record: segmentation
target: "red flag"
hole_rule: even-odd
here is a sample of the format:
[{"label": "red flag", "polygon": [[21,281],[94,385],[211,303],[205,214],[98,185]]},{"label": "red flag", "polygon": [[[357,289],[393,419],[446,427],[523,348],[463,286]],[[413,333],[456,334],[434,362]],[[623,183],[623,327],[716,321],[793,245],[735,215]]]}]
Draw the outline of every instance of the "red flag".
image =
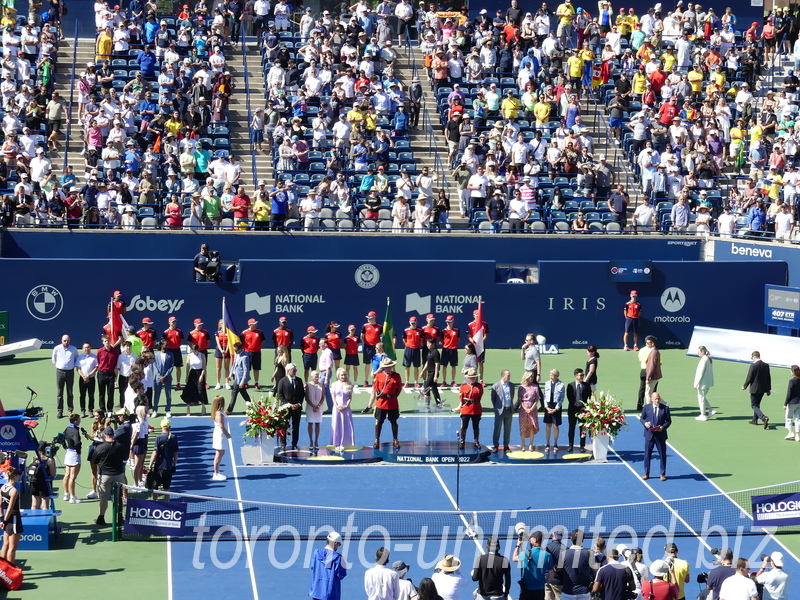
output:
[{"label": "red flag", "polygon": [[110,341],[112,346],[116,344],[122,334],[123,322],[122,315],[123,313],[120,306],[121,302],[111,302],[109,321]]},{"label": "red flag", "polygon": [[482,310],[482,301],[479,301],[477,312],[475,319],[475,330],[473,334],[473,343],[477,356],[480,356],[484,351],[484,330]]}]

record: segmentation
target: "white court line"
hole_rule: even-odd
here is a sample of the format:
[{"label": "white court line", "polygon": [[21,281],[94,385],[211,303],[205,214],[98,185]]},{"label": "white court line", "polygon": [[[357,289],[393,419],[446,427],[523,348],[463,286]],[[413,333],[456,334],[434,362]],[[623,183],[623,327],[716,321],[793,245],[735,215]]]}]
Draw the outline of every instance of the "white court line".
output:
[{"label": "white court line", "polygon": [[640,476],[627,461],[624,461],[619,455],[613,447],[609,446],[609,448],[619,460],[623,462],[630,471],[635,475],[638,480],[650,490],[653,494],[680,522],[684,524],[691,533],[710,551],[711,547],[680,515],[680,514],[671,507],[661,495],[657,493],[653,487],[646,481],[642,480]]},{"label": "white court line", "polygon": [[169,536],[167,539],[167,576],[168,596],[168,600],[173,600],[173,579],[172,570],[171,539]]},{"label": "white court line", "polygon": [[[435,465],[429,465],[433,471],[436,477],[450,501],[456,511],[460,510],[456,502],[451,493],[438,472]],[[471,537],[482,555],[486,552],[476,537]],[[471,530],[469,524],[463,514],[460,514],[459,517],[463,522],[467,531]]]},{"label": "white court line", "polygon": [[[229,449],[234,477],[234,481],[239,508],[242,526],[242,532],[247,535],[247,529],[241,492],[238,478],[238,474],[232,440],[232,435],[228,440]],[[253,599],[258,600],[259,596],[255,576],[254,566],[252,552],[252,544],[245,542],[245,549],[247,557],[247,567],[249,572],[251,585],[253,592]]]},{"label": "white court line", "polygon": [[[752,520],[750,513],[734,500],[714,482],[707,477],[701,470],[676,449],[668,442],[669,447],[688,464],[709,483],[722,494]],[[800,559],[780,540],[776,536],[775,534],[770,532],[765,528],[761,528],[765,535],[769,536],[800,564]]]}]

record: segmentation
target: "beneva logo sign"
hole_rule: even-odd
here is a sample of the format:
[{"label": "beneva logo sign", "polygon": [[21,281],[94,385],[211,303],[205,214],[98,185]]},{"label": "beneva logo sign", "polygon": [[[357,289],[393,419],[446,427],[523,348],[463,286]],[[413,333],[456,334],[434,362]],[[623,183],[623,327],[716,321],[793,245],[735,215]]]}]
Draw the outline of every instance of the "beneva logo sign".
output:
[{"label": "beneva logo sign", "polygon": [[740,245],[733,243],[731,246],[731,254],[758,258],[773,259],[773,253],[772,249],[752,246]]}]

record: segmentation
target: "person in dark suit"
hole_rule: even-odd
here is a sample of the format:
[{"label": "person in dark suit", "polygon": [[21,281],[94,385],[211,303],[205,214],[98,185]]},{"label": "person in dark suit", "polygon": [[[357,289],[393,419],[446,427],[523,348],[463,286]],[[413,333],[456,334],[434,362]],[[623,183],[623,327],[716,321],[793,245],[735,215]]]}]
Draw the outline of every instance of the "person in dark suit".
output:
[{"label": "person in dark suit", "polygon": [[515,384],[510,382],[510,371],[504,369],[501,373],[501,380],[493,384],[491,391],[491,398],[494,414],[493,446],[489,449],[493,452],[498,450],[501,428],[503,429],[504,444],[502,448],[505,452],[510,450],[511,429],[513,420],[515,392]]},{"label": "person in dark suit", "polygon": [[235,342],[233,346],[233,362],[229,376],[229,380],[233,380],[230,401],[226,413],[229,415],[233,413],[238,395],[241,395],[246,402],[250,402],[250,398],[248,390],[248,383],[250,379],[250,354],[243,351],[243,344],[240,342]]},{"label": "person in dark suit", "polygon": [[[576,426],[579,426],[580,422],[579,414],[582,412],[586,402],[590,399],[592,393],[591,386],[584,381],[584,370],[577,367],[574,371],[575,382],[568,384],[566,392],[568,404],[568,453],[573,451]],[[584,453],[586,436],[584,430],[581,428],[579,433],[580,437],[580,451]]]},{"label": "person in dark suit", "polygon": [[[294,363],[288,363],[286,366],[286,375],[278,384],[276,388],[276,392],[278,400],[281,404],[290,404],[289,415],[291,419],[291,425],[292,441],[291,450],[297,450],[300,422],[302,414],[302,405],[305,398],[305,391],[303,382],[297,375],[297,369]],[[282,450],[286,449],[286,436],[281,439]]]},{"label": "person in dark suit", "polygon": [[669,407],[661,402],[661,398],[659,392],[652,392],[650,404],[645,405],[640,416],[640,421],[644,427],[645,448],[644,455],[644,471],[643,480],[649,479],[651,457],[654,447],[658,448],[660,463],[661,481],[666,481],[666,467],[667,459],[666,454],[667,430],[671,424],[671,419]]},{"label": "person in dark suit", "polygon": [[750,385],[750,397],[751,407],[753,411],[753,419],[748,423],[754,425],[758,425],[758,420],[762,419],[764,429],[768,429],[769,419],[762,411],[760,405],[765,393],[768,397],[771,393],[771,377],[769,365],[761,360],[759,351],[753,351],[751,355],[753,362],[750,366],[746,380],[741,388],[744,390]]}]

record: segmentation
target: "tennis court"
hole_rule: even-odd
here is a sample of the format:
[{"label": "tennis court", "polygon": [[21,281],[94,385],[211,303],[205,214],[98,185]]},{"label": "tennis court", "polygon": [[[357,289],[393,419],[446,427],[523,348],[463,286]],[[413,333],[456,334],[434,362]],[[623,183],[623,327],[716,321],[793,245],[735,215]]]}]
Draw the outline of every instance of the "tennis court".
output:
[{"label": "tennis court", "polygon": [[[233,455],[226,454],[223,471],[234,476],[223,482],[210,482],[212,452],[210,448],[211,427],[208,418],[177,419],[174,431],[196,457],[189,471],[176,478],[173,491],[225,498],[228,502],[202,501],[197,508],[209,530],[192,540],[168,544],[168,585],[171,598],[192,598],[213,586],[244,598],[306,597],[308,582],[308,561],[314,549],[323,545],[327,526],[342,532],[349,523],[351,530],[343,550],[351,567],[342,587],[343,597],[356,597],[363,592],[363,572],[372,565],[376,548],[387,545],[394,561],[400,559],[412,566],[408,576],[417,581],[433,572],[434,565],[447,553],[461,558],[466,574],[489,534],[499,534],[504,540],[504,555],[513,553],[513,526],[517,521],[550,530],[553,526],[598,528],[611,546],[623,543],[642,547],[646,564],[663,557],[666,538],[657,531],[645,534],[658,526],[674,533],[680,556],[692,566],[692,582],[686,585],[687,599],[696,596],[695,574],[712,569],[710,548],[730,546],[736,556],[746,556],[757,569],[759,555],[777,550],[784,552],[787,572],[800,575],[800,562],[772,537],[751,530],[752,520],[695,467],[669,447],[669,481],[642,481],[642,444],[637,420],[615,442],[609,464],[552,464],[520,465],[487,463],[462,467],[435,465],[404,466],[396,464],[244,467],[238,456],[238,441],[244,428],[232,417]],[[459,422],[455,416],[407,416],[401,419],[401,439],[416,439],[417,434],[426,430],[432,439],[452,439]],[[355,417],[356,440],[371,440],[372,418]],[[738,528],[749,535],[729,535]],[[420,523],[429,523],[428,530],[421,530]],[[254,504],[249,501],[290,505]],[[457,488],[459,513],[455,513]],[[329,510],[336,507],[361,510]]]}]

